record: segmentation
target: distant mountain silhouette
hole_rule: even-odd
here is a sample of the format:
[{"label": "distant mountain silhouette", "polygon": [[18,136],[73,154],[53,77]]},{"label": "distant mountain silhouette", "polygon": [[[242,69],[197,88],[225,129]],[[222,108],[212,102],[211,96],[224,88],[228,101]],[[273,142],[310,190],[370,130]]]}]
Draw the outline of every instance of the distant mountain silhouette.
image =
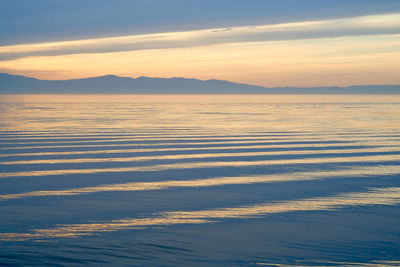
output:
[{"label": "distant mountain silhouette", "polygon": [[40,80],[23,76],[0,73],[0,94],[400,94],[400,85],[369,85],[342,87],[312,87],[308,88],[298,87],[280,87],[270,88],[219,80],[203,80],[183,78],[158,78],[140,77],[135,79],[127,77],[120,77],[112,75],[80,79],[62,80]]}]

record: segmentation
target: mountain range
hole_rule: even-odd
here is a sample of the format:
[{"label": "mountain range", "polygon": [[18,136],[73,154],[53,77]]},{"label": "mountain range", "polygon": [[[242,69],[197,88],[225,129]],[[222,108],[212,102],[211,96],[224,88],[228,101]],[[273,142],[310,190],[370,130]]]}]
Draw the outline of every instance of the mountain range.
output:
[{"label": "mountain range", "polygon": [[170,78],[158,78],[142,77],[134,78],[111,75],[79,79],[63,80],[43,80],[17,75],[13,75],[5,73],[0,73],[0,94],[400,94],[400,85],[365,85],[342,87],[276,87],[272,88],[212,79],[208,80],[191,79],[178,77]]}]

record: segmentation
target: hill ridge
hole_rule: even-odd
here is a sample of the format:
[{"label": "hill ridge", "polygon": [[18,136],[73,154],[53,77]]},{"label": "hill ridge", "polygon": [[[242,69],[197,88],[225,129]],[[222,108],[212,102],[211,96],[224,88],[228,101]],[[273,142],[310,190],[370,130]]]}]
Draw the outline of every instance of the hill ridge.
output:
[{"label": "hill ridge", "polygon": [[128,77],[121,77],[113,74],[85,78],[62,80],[43,80],[20,75],[15,75],[4,73],[0,73],[0,94],[400,94],[400,85],[357,85],[345,87],[332,86],[322,87],[266,87],[260,86],[214,79],[202,80],[193,78],[175,77],[166,78],[141,76],[136,78]]}]

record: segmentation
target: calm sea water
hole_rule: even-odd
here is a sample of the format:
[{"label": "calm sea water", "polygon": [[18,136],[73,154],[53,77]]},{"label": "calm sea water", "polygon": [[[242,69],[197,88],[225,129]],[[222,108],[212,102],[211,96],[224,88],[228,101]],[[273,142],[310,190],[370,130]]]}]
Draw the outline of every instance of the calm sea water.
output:
[{"label": "calm sea water", "polygon": [[70,95],[10,96],[0,96],[0,265],[47,265],[70,266],[84,265],[159,266],[361,266],[367,265],[400,266],[400,96],[347,96],[195,95],[89,95]]}]

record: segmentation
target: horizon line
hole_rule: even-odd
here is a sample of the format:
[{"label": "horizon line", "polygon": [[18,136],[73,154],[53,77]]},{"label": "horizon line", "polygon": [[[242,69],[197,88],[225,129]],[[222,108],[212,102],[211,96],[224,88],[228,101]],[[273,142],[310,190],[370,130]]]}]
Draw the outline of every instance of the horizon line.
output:
[{"label": "horizon line", "polygon": [[236,84],[260,87],[268,89],[279,88],[305,88],[303,89],[310,88],[344,88],[366,86],[400,86],[400,84],[354,84],[345,86],[331,85],[309,86],[274,86],[270,87],[254,84],[245,83],[213,78],[209,79],[203,79],[187,77],[178,76],[166,77],[161,77],[143,76],[145,75],[135,77],[129,76],[121,76],[113,74],[107,74],[95,76],[91,76],[79,78],[65,79],[42,79],[31,76],[28,76],[19,74],[15,74],[4,72],[0,72],[0,74],[4,74],[12,76],[16,76],[34,79],[40,81],[58,81],[62,82],[63,81],[80,80],[98,78],[107,77],[128,78],[134,80],[141,78],[156,79],[176,79],[195,80],[204,82],[211,81],[216,81],[232,83]]}]

